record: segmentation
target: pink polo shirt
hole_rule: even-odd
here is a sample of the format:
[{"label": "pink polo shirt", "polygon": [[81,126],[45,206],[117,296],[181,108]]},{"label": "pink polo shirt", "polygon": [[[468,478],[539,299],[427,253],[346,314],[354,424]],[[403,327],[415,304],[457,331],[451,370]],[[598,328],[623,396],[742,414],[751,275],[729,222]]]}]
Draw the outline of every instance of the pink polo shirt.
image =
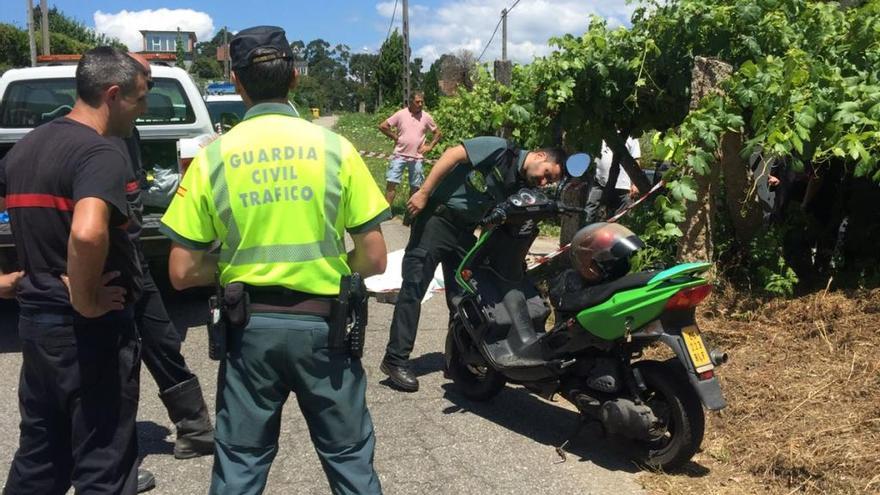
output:
[{"label": "pink polo shirt", "polygon": [[408,108],[403,108],[387,119],[386,122],[389,126],[397,128],[399,136],[393,154],[401,157],[415,159],[422,159],[423,157],[418,150],[421,145],[424,144],[426,132],[429,130],[436,133],[437,127],[432,117],[424,110],[416,114],[412,114]]}]

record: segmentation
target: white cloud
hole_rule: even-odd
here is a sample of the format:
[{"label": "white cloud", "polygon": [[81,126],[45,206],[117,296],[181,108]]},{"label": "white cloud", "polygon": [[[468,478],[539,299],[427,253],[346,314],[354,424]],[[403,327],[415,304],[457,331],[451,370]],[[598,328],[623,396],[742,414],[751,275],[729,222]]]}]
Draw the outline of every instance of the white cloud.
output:
[{"label": "white cloud", "polygon": [[[508,58],[520,63],[527,63],[535,57],[548,54],[552,49],[547,42],[549,38],[567,33],[582,34],[587,28],[590,16],[595,15],[605,18],[610,26],[628,25],[635,6],[626,4],[626,0],[523,0],[508,14]],[[501,10],[510,7],[514,0],[450,0],[440,7],[432,8],[421,5],[411,5],[409,10],[411,43],[414,57],[422,57],[426,68],[443,53],[453,53],[463,49],[469,50],[479,57],[500,19]],[[482,62],[500,58],[502,33],[499,27],[495,37],[483,56]],[[376,4],[376,11],[390,21],[395,2],[387,0]],[[400,8],[399,4],[394,24],[400,25]]]},{"label": "white cloud", "polygon": [[139,30],[150,30],[173,31],[178,30],[195,32],[199,42],[209,40],[214,33],[213,19],[206,13],[189,9],[174,9],[160,8],[154,10],[150,9],[138,11],[123,10],[117,13],[105,13],[99,10],[94,13],[94,21],[96,31],[118,39],[127,45],[131,51],[143,51],[143,41]]}]

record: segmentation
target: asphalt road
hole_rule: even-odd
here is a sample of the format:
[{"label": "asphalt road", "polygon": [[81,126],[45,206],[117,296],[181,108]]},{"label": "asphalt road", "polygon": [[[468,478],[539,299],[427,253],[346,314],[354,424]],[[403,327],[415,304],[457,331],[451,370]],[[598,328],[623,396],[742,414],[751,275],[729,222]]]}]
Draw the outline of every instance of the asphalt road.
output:
[{"label": "asphalt road", "polygon": [[[446,316],[443,296],[435,296],[423,306],[422,318],[414,355],[415,369],[420,376],[421,388],[417,393],[396,392],[387,386],[379,369],[393,309],[391,305],[371,301],[364,365],[368,375],[367,397],[377,436],[375,463],[385,494],[642,494],[635,477],[638,472],[622,453],[589,426],[566,446],[567,460],[563,463],[555,451],[578,427],[578,415],[564,402],[547,402],[514,385],[488,403],[473,403],[459,396],[442,374]],[[156,384],[144,367],[138,427],[143,466],[155,473],[158,485],[151,494],[204,494],[208,488],[212,459],[208,457],[182,461],[172,458],[173,428],[157,395]],[[266,494],[324,494],[330,491],[311,444],[307,428],[294,400],[289,401],[285,410],[278,455],[270,472]],[[18,442],[17,386],[21,358],[15,330],[15,308],[5,303],[0,308],[0,428],[0,483],[4,485],[9,465]],[[175,293],[165,298],[178,329],[186,334],[183,351],[191,368],[200,377],[210,409],[214,408],[217,364],[207,358],[204,299],[200,294]],[[382,225],[390,250],[404,247],[409,230],[394,219]],[[545,243],[535,250],[550,251],[550,244]]]}]

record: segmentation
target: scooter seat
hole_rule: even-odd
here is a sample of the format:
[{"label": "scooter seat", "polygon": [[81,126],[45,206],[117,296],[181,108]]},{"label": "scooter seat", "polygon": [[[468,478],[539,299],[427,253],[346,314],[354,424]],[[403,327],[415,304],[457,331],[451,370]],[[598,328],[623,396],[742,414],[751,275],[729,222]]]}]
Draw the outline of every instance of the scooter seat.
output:
[{"label": "scooter seat", "polygon": [[603,303],[609,299],[616,293],[626,290],[645,286],[659,271],[656,270],[634,273],[606,283],[591,286],[585,285],[578,273],[573,270],[566,270],[554,284],[554,289],[551,293],[551,298],[557,310],[564,312],[576,312]]}]

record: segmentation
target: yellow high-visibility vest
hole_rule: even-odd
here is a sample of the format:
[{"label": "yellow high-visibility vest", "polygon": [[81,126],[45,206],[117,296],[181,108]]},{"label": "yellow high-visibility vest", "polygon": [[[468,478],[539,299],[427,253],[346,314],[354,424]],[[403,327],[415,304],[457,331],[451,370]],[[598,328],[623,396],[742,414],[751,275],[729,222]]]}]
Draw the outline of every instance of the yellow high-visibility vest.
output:
[{"label": "yellow high-visibility vest", "polygon": [[220,242],[220,282],[222,286],[237,281],[257,286],[278,286],[318,295],[334,295],[338,293],[340,277],[351,273],[343,240],[343,232],[357,233],[369,230],[390,217],[389,205],[363,161],[350,142],[331,131],[296,117],[288,105],[263,102],[251,108],[241,123],[200,151],[190,165],[171,204],[162,219],[160,230],[176,242],[191,249],[209,249],[216,241]]}]

